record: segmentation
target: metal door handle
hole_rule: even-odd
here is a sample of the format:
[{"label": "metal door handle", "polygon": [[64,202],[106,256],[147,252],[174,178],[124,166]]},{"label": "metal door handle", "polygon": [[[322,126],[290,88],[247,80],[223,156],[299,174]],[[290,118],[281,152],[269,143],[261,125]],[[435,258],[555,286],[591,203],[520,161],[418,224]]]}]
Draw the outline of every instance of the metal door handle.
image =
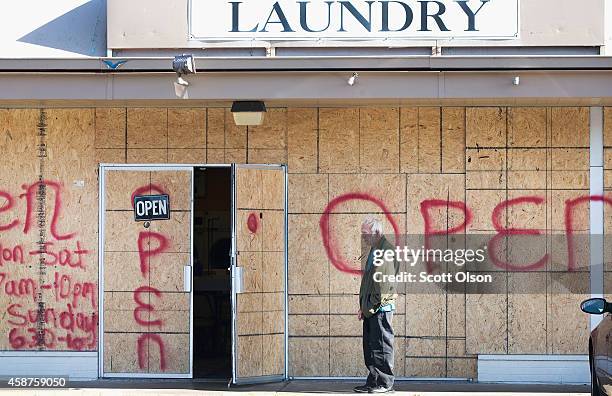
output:
[{"label": "metal door handle", "polygon": [[192,289],[191,268],[192,268],[189,264],[188,266],[184,266],[183,276],[184,282],[184,292],[186,292],[190,293]]},{"label": "metal door handle", "polygon": [[244,292],[243,275],[243,268],[238,266],[234,266],[232,272],[232,287],[235,293],[239,294]]}]

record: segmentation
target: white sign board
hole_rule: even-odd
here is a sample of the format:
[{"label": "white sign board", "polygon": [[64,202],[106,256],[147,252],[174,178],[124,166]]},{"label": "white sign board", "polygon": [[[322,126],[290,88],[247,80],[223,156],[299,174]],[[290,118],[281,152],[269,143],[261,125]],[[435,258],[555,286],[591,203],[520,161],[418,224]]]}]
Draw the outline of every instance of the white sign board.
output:
[{"label": "white sign board", "polygon": [[190,0],[190,35],[193,40],[308,40],[329,39],[333,40],[406,39],[510,39],[518,37],[519,25],[519,0],[328,0]]}]

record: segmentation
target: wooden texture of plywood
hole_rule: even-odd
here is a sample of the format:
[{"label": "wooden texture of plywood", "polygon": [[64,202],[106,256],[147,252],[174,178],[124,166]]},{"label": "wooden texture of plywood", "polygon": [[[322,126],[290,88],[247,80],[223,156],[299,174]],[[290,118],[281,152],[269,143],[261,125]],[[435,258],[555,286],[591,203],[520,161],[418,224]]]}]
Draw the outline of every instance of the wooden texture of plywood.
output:
[{"label": "wooden texture of plywood", "polygon": [[515,107],[508,109],[508,145],[511,147],[547,147],[547,115],[548,109],[543,107],[531,107],[527,108]]},{"label": "wooden texture of plywood", "polygon": [[168,135],[168,148],[188,148],[192,149],[201,148],[206,148],[206,122],[207,120],[206,109],[202,108],[181,109],[178,108],[174,109],[168,109],[167,119],[168,125],[167,133]]},{"label": "wooden texture of plywood", "polygon": [[360,110],[359,119],[360,173],[397,173],[399,170],[399,108],[369,108]]},{"label": "wooden texture of plywood", "polygon": [[419,112],[418,108],[400,108],[400,170],[404,173],[417,173],[419,169]]},{"label": "wooden texture of plywood", "polygon": [[506,109],[493,107],[489,108],[466,108],[466,145],[471,148],[482,147],[502,147],[506,146],[507,133],[506,122]]},{"label": "wooden texture of plywood", "polygon": [[289,213],[322,213],[328,202],[328,190],[329,176],[320,174],[289,174],[288,179],[288,195]]},{"label": "wooden texture of plywood", "polygon": [[359,142],[359,109],[332,108],[326,109],[321,108],[319,112],[319,171],[322,173],[357,173],[359,170],[359,155],[360,151]]},{"label": "wooden texture of plywood", "polygon": [[441,109],[436,107],[431,108],[419,108],[418,115],[418,126],[419,136],[418,143],[419,147],[418,160],[418,165],[419,173],[440,173],[442,164],[441,141]]},{"label": "wooden texture of plywood", "polygon": [[263,124],[258,126],[253,126],[248,128],[248,135],[249,149],[275,149],[286,150],[287,144],[287,130],[288,120],[287,109],[283,108],[274,108],[267,111],[265,115]]},{"label": "wooden texture of plywood", "polygon": [[98,148],[111,149],[124,148],[126,144],[126,108],[97,108],[95,111],[95,147]]},{"label": "wooden texture of plywood", "polygon": [[589,108],[585,107],[556,107],[551,109],[551,133],[552,137],[551,144],[552,147],[589,147],[589,127],[590,123],[589,116]]},{"label": "wooden texture of plywood", "polygon": [[129,108],[127,111],[127,146],[130,148],[155,148],[159,149],[168,147],[168,109],[162,108]]},{"label": "wooden texture of plywood", "polygon": [[287,133],[288,169],[290,173],[317,172],[318,168],[318,109],[300,108],[289,108],[287,111]]},{"label": "wooden texture of plywood", "polygon": [[465,171],[465,159],[464,152],[466,143],[465,138],[465,108],[448,108],[442,108],[442,117],[441,121],[442,125],[442,173],[461,173]]}]

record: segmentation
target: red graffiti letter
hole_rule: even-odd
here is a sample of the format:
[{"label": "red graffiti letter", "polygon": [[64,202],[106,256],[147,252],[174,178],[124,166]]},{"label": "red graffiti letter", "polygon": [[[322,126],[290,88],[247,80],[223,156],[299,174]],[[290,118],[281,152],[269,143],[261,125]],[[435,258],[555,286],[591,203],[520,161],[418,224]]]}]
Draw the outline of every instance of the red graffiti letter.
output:
[{"label": "red graffiti letter", "polygon": [[141,293],[146,293],[148,292],[153,293],[156,297],[160,298],[161,294],[158,290],[152,287],[147,286],[143,286],[138,288],[134,292],[134,300],[138,306],[134,309],[133,314],[135,320],[139,325],[146,326],[159,326],[161,327],[163,323],[160,319],[152,321],[148,320],[143,320],[140,316],[141,311],[152,312],[154,309],[153,305],[146,303],[141,300]]},{"label": "red graffiti letter", "polygon": [[148,346],[144,343],[149,339],[157,343],[159,347],[160,353],[160,367],[162,371],[165,371],[166,367],[164,344],[161,338],[158,334],[148,334],[144,334],[139,337],[137,343],[137,349],[139,365],[140,369],[145,369],[145,361],[148,357]]},{"label": "red graffiti letter", "polygon": [[57,230],[57,224],[61,214],[62,201],[61,198],[61,185],[56,182],[45,180],[34,183],[30,186],[24,185],[22,187],[26,192],[20,195],[20,198],[26,197],[26,214],[23,232],[26,234],[30,231],[33,216],[35,211],[34,204],[36,201],[36,193],[44,191],[49,187],[54,190],[54,208],[50,227],[51,235],[57,240],[67,240],[73,238],[76,234],[75,232],[67,234],[60,235]]},{"label": "red graffiti letter", "polygon": [[[168,248],[169,244],[168,239],[163,234],[147,231],[145,232],[140,232],[138,239],[138,249],[140,261],[140,269],[142,274],[146,277],[149,271],[149,263],[151,257],[160,254]],[[150,239],[156,239],[158,242],[158,247],[154,249],[150,248]]]},{"label": "red graffiti letter", "polygon": [[[420,209],[424,222],[424,249],[430,249],[430,237],[438,235],[446,235],[460,232],[465,230],[468,224],[470,224],[472,220],[472,215],[464,202],[459,201],[437,200],[426,200],[421,202]],[[448,209],[451,208],[457,209],[462,211],[464,215],[464,221],[460,225],[444,230],[437,230],[433,228],[433,220],[430,214],[430,209],[439,207]],[[431,262],[427,261],[427,272],[431,274],[434,268]]]},{"label": "red graffiti letter", "polygon": [[353,200],[367,201],[372,203],[380,208],[393,228],[396,241],[396,245],[400,245],[399,228],[394,218],[382,200],[365,193],[348,193],[334,198],[326,207],[320,219],[320,227],[323,243],[328,257],[333,265],[339,270],[346,273],[357,275],[361,275],[361,269],[352,268],[342,256],[337,247],[330,230],[330,216],[333,210],[342,203]]},{"label": "red graffiti letter", "polygon": [[509,207],[528,203],[533,204],[540,205],[545,201],[542,197],[522,197],[505,201],[496,206],[492,214],[492,222],[497,233],[488,243],[488,250],[489,256],[495,265],[506,270],[518,270],[516,271],[534,270],[544,266],[548,260],[549,254],[547,253],[538,261],[524,266],[516,265],[502,261],[496,256],[497,248],[497,241],[500,239],[510,235],[541,235],[541,230],[533,229],[509,228],[501,224],[501,217],[505,209]]},{"label": "red graffiti letter", "polygon": [[574,208],[582,203],[593,201],[600,201],[605,204],[612,205],[612,199],[604,196],[585,196],[573,199],[566,200],[565,213],[565,223],[568,254],[568,271],[571,272],[575,271],[576,265],[576,260],[575,256],[573,235],[574,231],[573,224],[573,212]]},{"label": "red graffiti letter", "polygon": [[[7,202],[1,207],[0,208],[0,213],[8,211],[13,208],[14,204],[14,200],[12,196],[8,193],[3,191],[0,191],[0,197],[5,198]],[[9,230],[13,228],[19,224],[19,220],[16,219],[9,223],[4,225],[0,225],[0,231],[4,231]]]}]

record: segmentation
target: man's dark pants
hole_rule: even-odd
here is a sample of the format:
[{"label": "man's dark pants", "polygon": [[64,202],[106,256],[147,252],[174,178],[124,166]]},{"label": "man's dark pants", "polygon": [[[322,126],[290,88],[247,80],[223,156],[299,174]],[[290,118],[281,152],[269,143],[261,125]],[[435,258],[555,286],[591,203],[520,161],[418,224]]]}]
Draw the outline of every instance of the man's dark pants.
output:
[{"label": "man's dark pants", "polygon": [[386,388],[392,388],[394,381],[393,369],[394,355],[393,349],[394,337],[392,323],[393,311],[388,312],[378,312],[369,318],[364,318],[363,323],[363,349],[365,364],[369,372],[366,383],[366,385],[371,387],[382,386]]}]

